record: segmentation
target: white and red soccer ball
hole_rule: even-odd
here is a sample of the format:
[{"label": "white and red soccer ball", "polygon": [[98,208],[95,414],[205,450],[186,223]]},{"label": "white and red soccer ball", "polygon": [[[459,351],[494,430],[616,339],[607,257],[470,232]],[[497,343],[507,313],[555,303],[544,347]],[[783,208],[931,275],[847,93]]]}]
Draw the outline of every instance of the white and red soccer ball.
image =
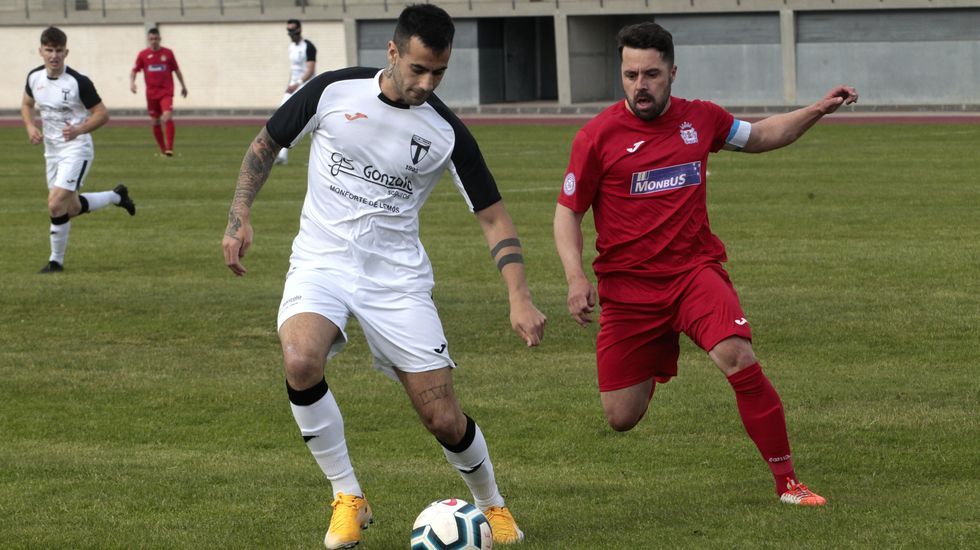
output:
[{"label": "white and red soccer ball", "polygon": [[478,508],[462,500],[453,498],[433,502],[422,511],[414,522],[411,540],[411,550],[490,550],[492,546],[492,535],[490,526],[486,517]]}]

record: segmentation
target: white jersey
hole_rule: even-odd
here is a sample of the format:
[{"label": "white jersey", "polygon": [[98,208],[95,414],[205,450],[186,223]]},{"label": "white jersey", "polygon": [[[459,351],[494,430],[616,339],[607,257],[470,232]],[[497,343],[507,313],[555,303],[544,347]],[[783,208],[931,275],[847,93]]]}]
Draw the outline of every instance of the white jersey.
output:
[{"label": "white jersey", "polygon": [[93,84],[89,78],[66,66],[63,72],[56,78],[49,77],[43,65],[29,72],[24,90],[34,101],[42,120],[46,156],[78,155],[91,157],[95,155],[92,139],[89,133],[80,135],[70,141],[65,141],[62,132],[67,123],[76,126],[83,124],[88,118],[88,110],[102,102]]},{"label": "white jersey", "polygon": [[306,66],[307,62],[316,62],[316,47],[309,41],[304,39],[297,43],[290,41],[288,48],[288,52],[290,64],[290,84],[299,84],[303,82],[302,78],[306,71]]},{"label": "white jersey", "polygon": [[411,107],[391,102],[381,93],[379,69],[357,67],[320,74],[292,96],[270,119],[265,127],[274,141],[291,147],[307,133],[312,133],[307,195],[302,210],[299,232],[293,243],[291,266],[330,269],[349,276],[348,281],[362,288],[387,288],[406,292],[429,291],[433,285],[431,264],[419,239],[419,210],[447,167],[471,210],[481,210],[501,200],[499,192],[472,135],[453,113],[434,95],[423,105]]}]

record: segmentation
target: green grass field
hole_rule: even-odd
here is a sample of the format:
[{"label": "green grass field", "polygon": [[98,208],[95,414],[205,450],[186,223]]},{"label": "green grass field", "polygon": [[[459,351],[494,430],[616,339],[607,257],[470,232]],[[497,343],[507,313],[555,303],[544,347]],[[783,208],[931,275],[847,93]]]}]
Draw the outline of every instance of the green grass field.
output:
[{"label": "green grass field", "polygon": [[[975,548],[980,537],[980,328],[980,155],[980,126],[823,125],[789,148],[760,156],[720,153],[710,162],[710,209],[714,231],[728,244],[731,274],[754,329],[756,352],[784,400],[797,469],[803,480],[831,501],[825,509],[797,509],[776,502],[769,473],[741,426],[730,387],[702,351],[686,343],[677,380],[659,388],[647,418],[629,434],[606,428],[595,387],[593,329],[581,329],[566,315],[564,279],[551,237],[551,219],[575,127],[473,126],[521,234],[534,297],[549,319],[544,345],[529,351],[510,330],[505,291],[475,220],[452,185],[443,181],[423,211],[422,237],[437,272],[435,294],[457,362],[456,386],[464,407],[487,435],[500,485],[528,538],[523,548]],[[134,219],[115,207],[74,220],[64,274],[37,275],[49,252],[42,149],[30,146],[20,127],[0,130],[0,548],[318,548],[326,527],[330,489],[299,436],[286,399],[274,320],[304,192],[308,139],[291,156],[291,164],[276,168],[252,210],[256,235],[245,278],[235,279],[223,264],[220,243],[241,157],[258,128],[178,127],[177,159],[156,158],[149,129],[109,127],[95,133],[97,157],[85,190],[97,192],[125,181],[139,208]],[[350,452],[377,519],[364,536],[364,549],[406,548],[414,516],[431,500],[470,494],[417,420],[399,386],[372,370],[367,348],[355,323],[349,348],[328,366],[327,379],[344,411]]]}]

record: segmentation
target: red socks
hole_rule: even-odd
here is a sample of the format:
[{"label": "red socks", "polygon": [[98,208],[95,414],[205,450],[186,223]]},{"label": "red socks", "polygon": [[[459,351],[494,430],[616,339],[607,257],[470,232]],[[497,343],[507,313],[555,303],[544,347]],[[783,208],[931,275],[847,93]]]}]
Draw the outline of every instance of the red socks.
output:
[{"label": "red socks", "polygon": [[737,405],[745,429],[766,461],[775,479],[777,495],[786,491],[786,478],[796,479],[792,463],[785,419],[781,402],[776,390],[762,371],[758,362],[727,378],[735,392]]},{"label": "red socks", "polygon": [[166,150],[174,150],[175,126],[173,119],[171,119],[166,121],[166,132],[167,142],[169,145]]},{"label": "red socks", "polygon": [[166,145],[164,141],[164,136],[162,127],[158,124],[154,124],[152,127],[153,134],[162,154],[166,149]]}]

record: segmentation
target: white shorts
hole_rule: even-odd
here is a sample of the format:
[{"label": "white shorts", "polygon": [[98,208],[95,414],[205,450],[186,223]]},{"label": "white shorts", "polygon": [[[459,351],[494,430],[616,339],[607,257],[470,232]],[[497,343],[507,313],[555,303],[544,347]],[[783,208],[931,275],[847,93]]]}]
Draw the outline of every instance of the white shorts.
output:
[{"label": "white shorts", "polygon": [[93,156],[74,156],[66,155],[46,157],[46,172],[48,188],[58,187],[70,191],[79,191],[92,166]]},{"label": "white shorts", "polygon": [[429,292],[416,292],[410,293],[387,290],[357,288],[352,285],[352,276],[325,269],[293,268],[287,274],[277,323],[279,329],[288,318],[300,313],[318,313],[337,326],[341,333],[329,350],[328,359],[341,352],[348,339],[344,328],[351,314],[359,321],[374,359],[374,367],[397,381],[395,369],[405,372],[423,372],[456,365],[450,357],[447,340],[433,300]]}]

